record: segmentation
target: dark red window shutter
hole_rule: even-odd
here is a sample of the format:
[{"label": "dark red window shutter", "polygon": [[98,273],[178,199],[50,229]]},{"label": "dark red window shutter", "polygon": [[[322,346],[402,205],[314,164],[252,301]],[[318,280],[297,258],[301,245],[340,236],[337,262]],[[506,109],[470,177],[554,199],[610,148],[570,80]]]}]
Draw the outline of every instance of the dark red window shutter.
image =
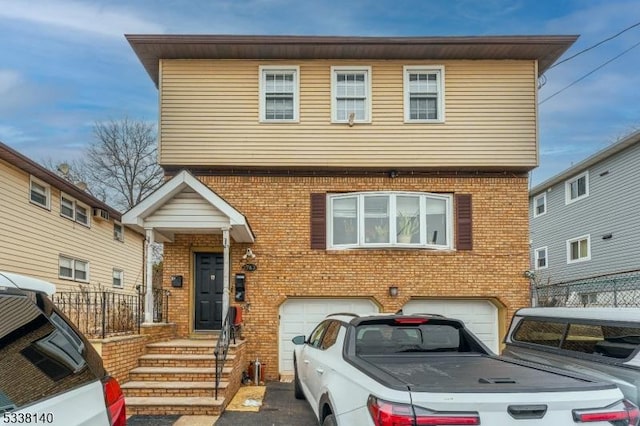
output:
[{"label": "dark red window shutter", "polygon": [[310,208],[310,233],[311,249],[326,249],[326,193],[312,193],[310,200],[311,205]]},{"label": "dark red window shutter", "polygon": [[455,194],[456,227],[456,250],[472,250],[473,243],[472,232],[472,198],[471,194]]}]

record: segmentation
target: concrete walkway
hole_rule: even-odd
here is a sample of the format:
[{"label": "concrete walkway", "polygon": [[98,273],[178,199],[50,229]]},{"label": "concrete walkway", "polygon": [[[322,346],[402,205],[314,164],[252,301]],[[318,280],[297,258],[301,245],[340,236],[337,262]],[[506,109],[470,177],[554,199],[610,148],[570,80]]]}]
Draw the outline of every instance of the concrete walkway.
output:
[{"label": "concrete walkway", "polygon": [[317,421],[307,402],[295,399],[293,393],[293,383],[268,382],[266,386],[266,392],[263,404],[258,412],[225,411],[219,418],[215,416],[133,416],[128,419],[127,426],[244,426],[317,426]]}]

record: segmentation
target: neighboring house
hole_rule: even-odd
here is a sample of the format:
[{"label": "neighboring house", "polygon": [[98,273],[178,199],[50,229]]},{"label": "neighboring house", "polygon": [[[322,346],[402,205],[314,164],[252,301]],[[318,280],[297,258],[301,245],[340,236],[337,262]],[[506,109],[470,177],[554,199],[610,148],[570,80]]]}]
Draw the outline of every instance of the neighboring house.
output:
[{"label": "neighboring house", "polygon": [[4,144],[0,142],[0,193],[2,197],[0,204],[0,270],[24,274],[40,278],[54,283],[58,291],[78,290],[82,287],[91,291],[106,290],[135,294],[137,285],[143,284],[144,261],[144,238],[141,234],[122,224],[120,213],[76,186]]},{"label": "neighboring house", "polygon": [[248,359],[260,358],[269,379],[292,373],[292,336],[310,333],[314,325],[330,312],[437,312],[462,319],[495,351],[515,309],[529,305],[529,284],[523,273],[528,269],[528,171],[537,166],[537,79],[576,39],[572,36],[457,37],[380,38],[376,37],[129,35],[128,40],[160,92],[159,161],[168,178],[166,184],[123,216],[123,221],[164,244],[164,287],[172,289],[169,318],[176,323],[179,336],[188,337],[219,329],[230,304],[242,307]]},{"label": "neighboring house", "polygon": [[629,304],[632,297],[635,305],[640,305],[640,291],[628,291],[640,288],[640,202],[640,167],[640,132],[635,132],[531,189],[529,195],[530,199],[531,259],[535,286],[546,288],[541,297],[562,296],[555,303],[590,305],[616,305]]}]

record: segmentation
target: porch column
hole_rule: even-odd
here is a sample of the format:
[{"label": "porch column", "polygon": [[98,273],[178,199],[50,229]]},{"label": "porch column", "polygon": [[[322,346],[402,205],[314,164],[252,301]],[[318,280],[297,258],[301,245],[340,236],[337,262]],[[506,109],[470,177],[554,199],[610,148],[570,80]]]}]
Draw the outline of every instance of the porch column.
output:
[{"label": "porch column", "polygon": [[145,250],[146,260],[146,288],[144,308],[144,323],[149,324],[153,323],[153,253],[154,233],[152,228],[145,228],[146,238]]},{"label": "porch column", "polygon": [[229,229],[229,227],[222,228],[222,236],[224,253],[223,254],[223,284],[222,313],[222,319],[226,318],[230,303],[229,296],[230,298],[230,246]]}]

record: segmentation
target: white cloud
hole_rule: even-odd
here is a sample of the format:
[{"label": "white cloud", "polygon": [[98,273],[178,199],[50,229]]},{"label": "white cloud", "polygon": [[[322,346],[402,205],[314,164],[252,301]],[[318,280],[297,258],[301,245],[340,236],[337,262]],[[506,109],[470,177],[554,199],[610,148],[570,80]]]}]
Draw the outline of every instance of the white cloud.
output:
[{"label": "white cloud", "polygon": [[22,79],[21,75],[17,72],[13,70],[5,69],[0,69],[0,95],[3,95],[22,83]]},{"label": "white cloud", "polygon": [[21,130],[13,126],[0,124],[0,141],[13,145],[32,141],[35,139],[27,135]]},{"label": "white cloud", "polygon": [[0,1],[0,18],[26,21],[34,24],[47,25],[60,28],[66,30],[87,33],[104,36],[121,38],[124,33],[163,33],[163,28],[159,25],[136,16],[133,12],[123,9],[114,9],[94,4],[69,0],[52,2],[47,0],[31,0],[27,1]]}]

